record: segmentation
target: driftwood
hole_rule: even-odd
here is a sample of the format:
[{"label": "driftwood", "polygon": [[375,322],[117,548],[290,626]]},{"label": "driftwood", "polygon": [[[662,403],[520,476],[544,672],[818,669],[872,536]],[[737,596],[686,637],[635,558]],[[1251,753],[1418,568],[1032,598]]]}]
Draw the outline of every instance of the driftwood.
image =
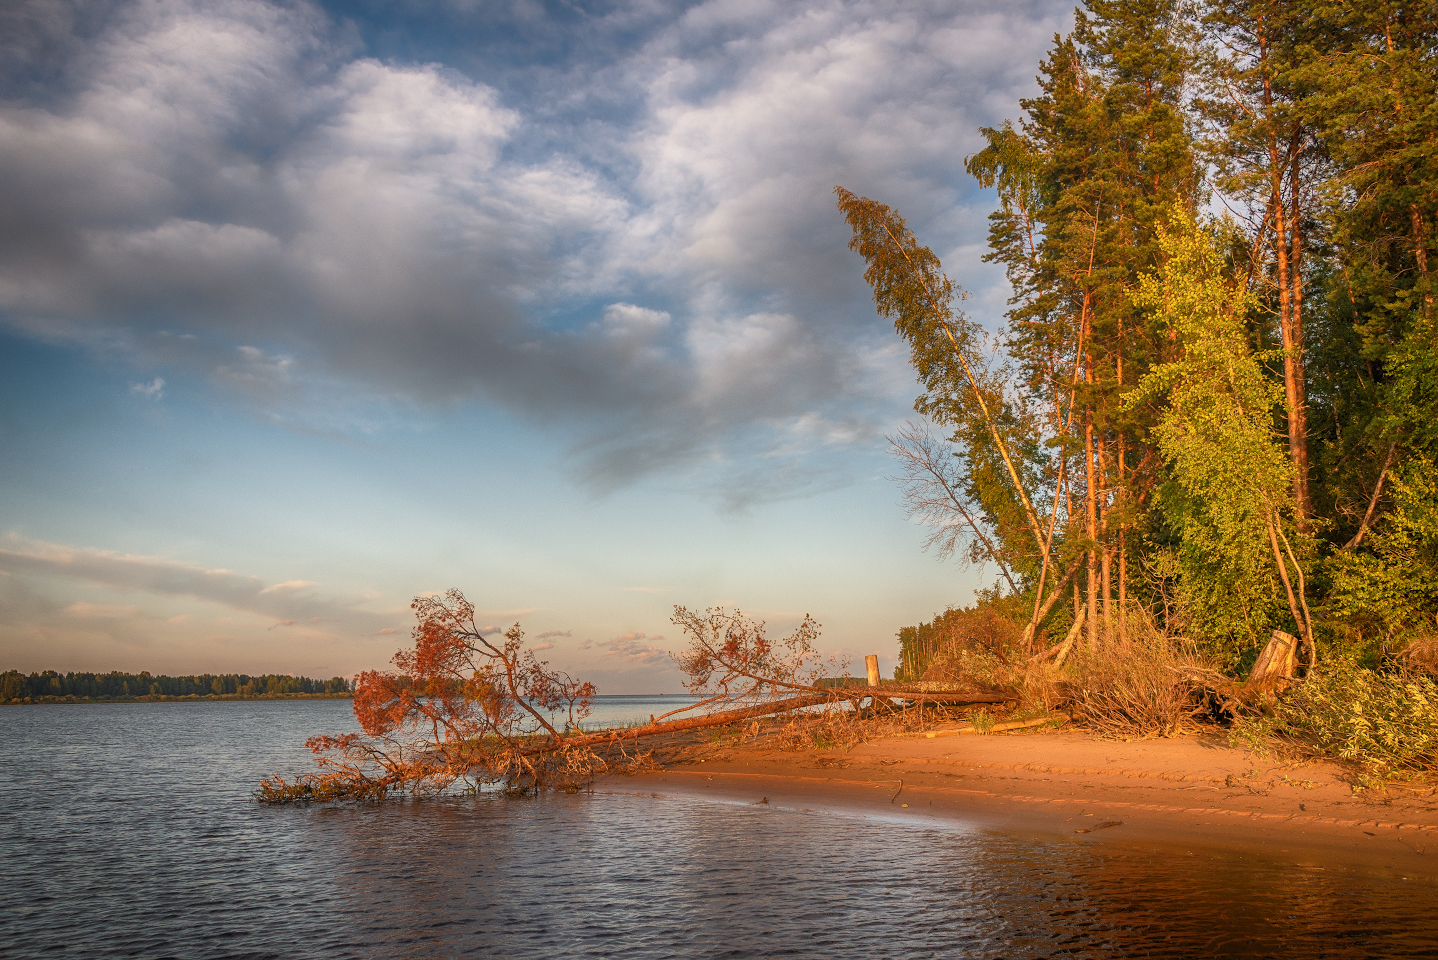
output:
[{"label": "driftwood", "polygon": [[1183,678],[1216,696],[1223,711],[1235,715],[1253,707],[1272,701],[1274,697],[1286,691],[1296,679],[1300,639],[1283,631],[1273,630],[1269,641],[1260,653],[1247,679],[1240,685],[1217,671],[1204,668],[1176,668]]},{"label": "driftwood", "polygon": [[911,735],[930,739],[961,735],[973,735],[987,733],[999,733],[1051,724],[1060,726],[1068,722],[1069,717],[1059,716],[1017,721],[1008,721],[994,724],[983,730],[973,725],[950,730],[929,731]]},{"label": "driftwood", "polygon": [[[625,741],[727,725],[764,716],[827,704],[850,703],[857,707],[867,697],[875,704],[888,701],[882,694],[895,694],[906,699],[926,699],[965,703],[1002,702],[1016,698],[1006,695],[977,692],[919,693],[904,688],[959,687],[963,684],[930,683],[920,684],[888,684],[883,687],[818,690],[812,688],[798,696],[671,721],[653,722],[643,726],[574,735],[544,736],[525,743],[513,743],[502,766],[508,769],[519,767],[532,771],[536,785],[540,780],[532,765],[542,758],[562,758],[581,760],[580,776],[593,779],[591,747],[620,746]],[[341,768],[339,772],[305,776],[289,783],[278,777],[262,782],[256,796],[265,802],[280,803],[351,799],[382,800],[390,791],[403,788],[405,777],[393,768],[378,777],[360,770]],[[485,769],[486,759],[464,751],[459,754],[425,749],[417,758],[423,768],[417,772],[428,777],[434,770],[446,775],[446,783]],[[462,769],[457,773],[448,773],[457,763]]]}]

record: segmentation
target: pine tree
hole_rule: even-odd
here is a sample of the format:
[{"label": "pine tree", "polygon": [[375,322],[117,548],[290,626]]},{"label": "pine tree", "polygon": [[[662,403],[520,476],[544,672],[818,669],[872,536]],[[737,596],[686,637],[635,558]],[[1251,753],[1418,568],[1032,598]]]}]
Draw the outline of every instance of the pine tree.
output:
[{"label": "pine tree", "polygon": [[1328,173],[1306,105],[1310,92],[1302,72],[1305,22],[1294,0],[1209,0],[1203,20],[1207,33],[1204,93],[1196,105],[1209,126],[1205,146],[1215,165],[1215,182],[1222,193],[1236,201],[1249,220],[1250,243],[1243,252],[1250,281],[1276,320],[1283,351],[1285,410],[1294,497],[1300,517],[1306,522],[1313,514],[1310,479],[1304,295],[1317,186]]},{"label": "pine tree", "polygon": [[[1042,71],[1040,96],[1022,103],[1027,118],[1019,126],[983,130],[989,145],[966,164],[983,185],[998,187],[1002,206],[991,219],[989,260],[1005,263],[1014,289],[1008,348],[1020,366],[1032,402],[1044,406],[1059,458],[1053,516],[1064,510],[1068,538],[1087,543],[1087,616],[1090,640],[1116,625],[1112,609],[1113,561],[1117,561],[1118,624],[1122,625],[1128,590],[1128,533],[1157,478],[1143,420],[1128,415],[1119,399],[1171,347],[1166,332],[1145,327],[1130,297],[1139,274],[1157,263],[1156,227],[1169,208],[1193,208],[1199,194],[1199,177],[1183,101],[1191,61],[1189,29],[1177,4],[1166,0],[1095,0],[1079,11],[1073,36],[1056,40]],[[1073,485],[1082,481],[1082,514],[1075,511]]]}]

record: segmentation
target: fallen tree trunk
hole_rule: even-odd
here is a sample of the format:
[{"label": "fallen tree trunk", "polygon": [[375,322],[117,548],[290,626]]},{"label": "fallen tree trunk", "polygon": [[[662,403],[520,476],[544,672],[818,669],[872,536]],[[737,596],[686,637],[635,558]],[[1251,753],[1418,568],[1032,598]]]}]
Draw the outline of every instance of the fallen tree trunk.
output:
[{"label": "fallen tree trunk", "polygon": [[[880,695],[890,695],[914,693],[931,694],[964,695],[972,694],[977,698],[983,698],[996,695],[998,691],[983,689],[975,683],[959,681],[919,681],[904,683],[887,683],[868,689]],[[973,702],[990,702],[984,699],[975,699]]]},{"label": "fallen tree trunk", "polygon": [[956,690],[961,684],[937,682],[920,682],[905,684],[888,684],[878,687],[852,688],[854,692],[847,695],[840,694],[838,689],[832,692],[808,694],[753,706],[641,726],[562,738],[526,748],[525,753],[541,753],[557,749],[604,744],[624,739],[648,737],[725,725],[751,719],[828,703],[853,702],[872,696],[951,703],[1003,703],[1018,699],[1016,694]]},{"label": "fallen tree trunk", "polygon": [[1006,703],[1019,699],[1018,695],[1013,693],[936,693],[880,691],[886,696],[896,699],[941,703],[962,704]]},{"label": "fallen tree trunk", "polygon": [[621,739],[645,737],[723,725],[759,717],[822,704],[857,699],[851,696],[842,696],[827,692],[804,695],[748,707],[702,715],[696,717],[650,724],[642,726],[562,738],[528,749],[534,752],[542,752],[562,747],[585,746],[610,742]]},{"label": "fallen tree trunk", "polygon": [[1018,721],[1011,721],[993,724],[985,730],[972,725],[950,730],[929,731],[910,735],[930,739],[961,735],[970,735],[999,733],[1051,724],[1061,726],[1069,721],[1069,717],[1061,716],[1055,717],[1047,717]]},{"label": "fallen tree trunk", "polygon": [[1016,693],[1000,689],[986,689],[975,683],[966,681],[948,681],[925,680],[905,683],[891,682],[869,689],[870,693],[887,698],[945,703],[1002,703],[1019,699]]}]

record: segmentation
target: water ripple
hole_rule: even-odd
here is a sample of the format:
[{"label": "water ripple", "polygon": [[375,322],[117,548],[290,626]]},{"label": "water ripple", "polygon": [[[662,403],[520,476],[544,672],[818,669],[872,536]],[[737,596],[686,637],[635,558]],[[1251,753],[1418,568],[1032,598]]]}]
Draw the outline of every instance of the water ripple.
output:
[{"label": "water ripple", "polygon": [[302,809],[261,808],[247,795],[261,775],[296,772],[309,762],[301,743],[310,733],[353,728],[346,701],[0,707],[0,849],[6,881],[0,889],[0,952],[7,956],[363,957],[918,958],[1286,956],[1335,957],[1434,956],[1438,949],[1432,885],[1212,854],[1176,860],[1087,844],[1022,839],[950,826],[907,826],[849,816],[672,798],[599,795]]}]

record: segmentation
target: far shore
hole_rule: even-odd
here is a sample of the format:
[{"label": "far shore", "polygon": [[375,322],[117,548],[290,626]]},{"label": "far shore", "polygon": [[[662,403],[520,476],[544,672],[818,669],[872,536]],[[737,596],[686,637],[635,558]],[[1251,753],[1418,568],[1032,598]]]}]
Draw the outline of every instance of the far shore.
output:
[{"label": "far shore", "polygon": [[941,826],[960,821],[971,828],[1050,837],[1177,856],[1202,855],[1218,850],[1291,862],[1438,878],[1438,785],[1432,782],[1392,784],[1382,791],[1354,787],[1352,771],[1331,763],[1281,759],[1228,745],[1220,732],[1141,742],[1105,739],[1082,730],[1021,731],[985,736],[942,736],[904,735],[844,748],[788,751],[766,746],[764,739],[738,746],[731,740],[688,747],[651,772],[602,779],[596,791],[694,797],[798,811],[827,809],[875,818]]},{"label": "far shore", "polygon": [[169,703],[188,703],[248,701],[303,700],[318,700],[353,699],[353,694],[349,692],[338,693],[290,694],[267,694],[247,696],[238,694],[209,695],[157,696],[94,698],[67,696],[0,700],[0,705],[19,706],[70,704],[98,704]]}]

